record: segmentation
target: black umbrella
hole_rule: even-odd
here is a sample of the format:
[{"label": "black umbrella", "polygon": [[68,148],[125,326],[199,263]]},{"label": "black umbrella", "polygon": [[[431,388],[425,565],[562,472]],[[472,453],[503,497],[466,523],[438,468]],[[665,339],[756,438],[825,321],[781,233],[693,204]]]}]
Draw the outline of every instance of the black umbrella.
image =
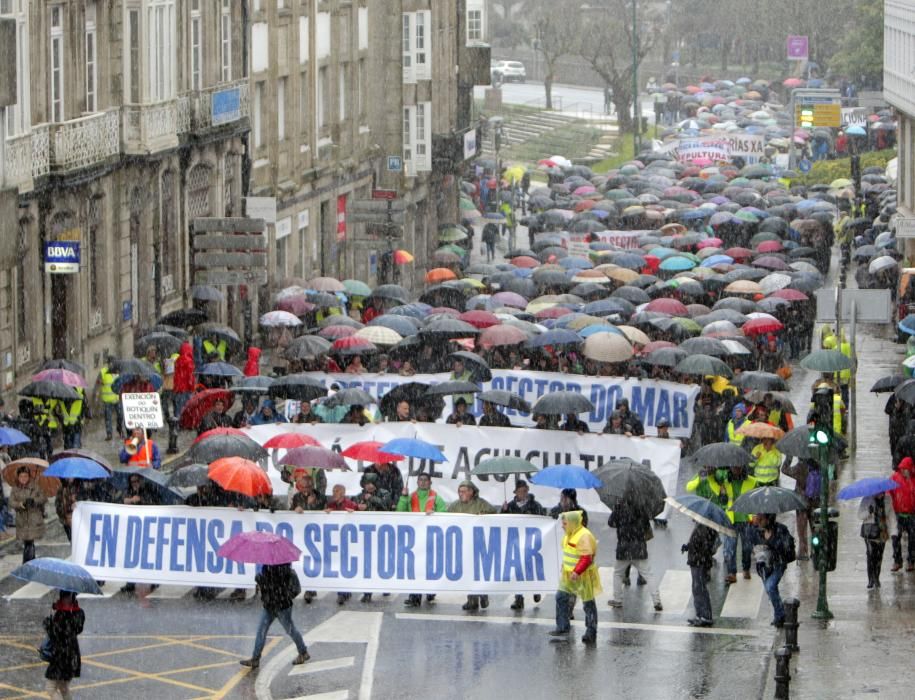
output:
[{"label": "black umbrella", "polygon": [[369,393],[359,388],[348,388],[336,392],[333,396],[324,401],[322,405],[332,408],[343,406],[348,406],[357,405],[364,406],[377,403],[377,400]]},{"label": "black umbrella", "polygon": [[640,304],[647,303],[651,300],[648,293],[638,287],[629,285],[624,285],[613,291],[610,298],[621,298],[634,304]]},{"label": "black umbrella", "polygon": [[129,485],[130,476],[137,475],[146,481],[140,486],[152,494],[158,505],[178,505],[183,504],[184,498],[181,494],[171,488],[169,484],[170,479],[167,475],[155,469],[143,467],[119,467],[112,472],[111,483],[115,488],[121,491],[126,491]]},{"label": "black umbrella", "polygon": [[203,310],[192,308],[186,308],[168,313],[158,319],[157,323],[185,328],[206,322],[208,318],[207,314]]},{"label": "black umbrella", "polygon": [[277,378],[268,390],[271,397],[306,401],[310,401],[327,395],[327,390],[319,381],[304,373],[298,373]]},{"label": "black umbrella", "polygon": [[683,341],[678,347],[689,355],[701,354],[716,357],[723,357],[729,355],[730,351],[720,340],[710,337],[695,337]]},{"label": "black umbrella", "polygon": [[461,359],[466,367],[471,371],[473,381],[478,382],[490,381],[492,377],[491,371],[486,361],[481,357],[475,353],[468,351],[457,351],[448,355],[449,359]]},{"label": "black umbrella", "polygon": [[422,324],[419,320],[409,316],[399,316],[387,314],[377,317],[368,323],[368,327],[377,326],[384,327],[394,331],[403,337],[411,336],[417,333],[419,328]]},{"label": "black umbrella", "polygon": [[581,394],[573,391],[555,391],[541,397],[535,404],[532,410],[533,414],[550,415],[563,415],[573,413],[577,414],[594,411],[594,407],[591,401]]},{"label": "black umbrella", "polygon": [[806,369],[824,373],[833,373],[852,368],[852,360],[838,350],[815,350],[801,360],[800,365]]},{"label": "black umbrella", "polygon": [[748,465],[753,459],[749,452],[734,443],[719,442],[706,445],[695,452],[689,459],[694,464],[707,467],[719,467],[742,466]]},{"label": "black umbrella", "polygon": [[168,479],[167,485],[174,488],[189,488],[207,485],[210,481],[208,474],[208,464],[194,463],[185,466],[173,472]]},{"label": "black umbrella", "polygon": [[353,328],[358,330],[364,328],[366,325],[350,317],[339,314],[331,314],[323,319],[318,323],[318,327],[323,329],[329,326],[344,326]]},{"label": "black umbrella", "polygon": [[443,285],[437,285],[426,290],[420,298],[419,301],[434,307],[446,307],[455,309],[462,312],[465,310],[466,299],[463,292],[459,289]]},{"label": "black umbrella", "polygon": [[410,296],[407,290],[400,285],[392,284],[385,284],[379,286],[372,290],[371,296],[376,298],[400,302],[406,304],[409,300]]},{"label": "black umbrella", "polygon": [[81,364],[65,359],[51,359],[42,364],[40,370],[53,369],[63,369],[85,376],[85,369]]},{"label": "black umbrella", "polygon": [[741,495],[734,501],[732,509],[735,513],[755,514],[760,513],[781,513],[807,509],[807,503],[803,496],[790,489],[774,486],[767,486],[754,489]]},{"label": "black umbrella", "polygon": [[911,405],[915,405],[915,379],[909,379],[899,384],[893,391],[896,397],[900,400]]},{"label": "black umbrella", "polygon": [[701,354],[697,354],[686,357],[673,369],[678,373],[685,374],[709,376],[723,376],[727,378],[732,378],[733,374],[729,366],[719,359],[708,355]]},{"label": "black umbrella", "polygon": [[748,314],[758,311],[757,305],[750,300],[738,297],[726,297],[717,301],[713,306],[713,311],[721,309],[730,309],[738,312],[742,314]]},{"label": "black umbrella", "polygon": [[153,379],[160,376],[152,366],[144,360],[136,358],[123,358],[110,363],[112,371],[123,376],[130,376],[138,378]]},{"label": "black umbrella", "polygon": [[224,293],[215,287],[210,285],[194,285],[190,291],[190,296],[192,300],[211,302],[221,302],[225,300],[225,296]]},{"label": "black umbrella", "polygon": [[228,347],[237,349],[241,347],[242,341],[236,332],[231,328],[222,324],[212,323],[204,323],[199,326],[197,331],[200,336],[205,338],[208,337],[215,338],[221,341],[225,341]]},{"label": "black umbrella", "polygon": [[179,352],[181,346],[184,341],[168,333],[156,332],[152,332],[138,339],[135,344],[135,352],[139,355],[145,355],[149,347],[153,347],[160,351],[161,354],[169,356]]},{"label": "black umbrella", "polygon": [[893,391],[898,386],[907,379],[905,376],[899,375],[888,375],[877,380],[871,388],[869,392],[880,393],[885,393]]},{"label": "black umbrella", "polygon": [[417,333],[413,335],[404,337],[401,341],[388,349],[388,354],[390,358],[399,358],[414,359],[423,346],[423,341]]},{"label": "black umbrella", "polygon": [[259,376],[237,378],[231,389],[235,392],[254,394],[266,394],[270,388],[274,383],[274,379],[266,376],[258,375]]},{"label": "black umbrella", "polygon": [[523,412],[529,413],[531,410],[531,405],[519,395],[505,390],[489,390],[477,393],[477,398],[482,401],[497,405],[506,407]]},{"label": "black umbrella", "polygon": [[36,381],[28,384],[18,392],[21,396],[49,399],[74,400],[81,398],[81,396],[74,388],[60,382],[52,381]]},{"label": "black umbrella", "polygon": [[429,387],[426,393],[429,396],[439,396],[476,393],[481,390],[476,384],[468,381],[455,380],[453,381],[448,381],[433,385]]},{"label": "black umbrella", "polygon": [[776,443],[775,447],[784,455],[801,459],[806,459],[812,457],[812,452],[810,448],[810,429],[808,425],[804,424],[789,431]]},{"label": "black umbrella", "polygon": [[429,396],[427,392],[429,385],[418,382],[409,382],[398,386],[387,392],[381,399],[379,409],[383,416],[390,418],[395,417],[397,404],[407,400],[415,416],[416,409],[424,409],[434,416],[440,416],[444,408],[444,400],[437,396]]},{"label": "black umbrella", "polygon": [[773,391],[788,391],[787,383],[777,374],[759,371],[747,371],[742,373],[734,379],[734,384],[743,389],[748,390],[758,390],[766,392]]},{"label": "black umbrella", "polygon": [[471,337],[475,337],[479,335],[481,330],[466,322],[455,319],[440,319],[433,322],[419,331],[421,336],[430,336],[441,339],[454,339]]},{"label": "black umbrella", "polygon": [[646,466],[628,459],[608,461],[594,474],[602,481],[602,486],[598,488],[598,495],[603,503],[612,509],[623,501],[630,503],[652,517],[659,515],[664,509],[664,500],[667,495],[659,477]]},{"label": "black umbrella", "polygon": [[647,364],[668,367],[675,367],[682,360],[687,357],[687,353],[678,348],[665,347],[656,349],[643,358],[641,361]]},{"label": "black umbrella", "polygon": [[332,342],[320,336],[312,335],[306,335],[295,338],[291,341],[283,353],[286,359],[293,360],[300,360],[313,359],[330,351]]},{"label": "black umbrella", "polygon": [[223,457],[239,457],[256,462],[267,458],[267,451],[252,439],[244,435],[230,434],[217,434],[203,439],[193,444],[186,454],[186,458],[191,462],[204,463],[208,464]]}]

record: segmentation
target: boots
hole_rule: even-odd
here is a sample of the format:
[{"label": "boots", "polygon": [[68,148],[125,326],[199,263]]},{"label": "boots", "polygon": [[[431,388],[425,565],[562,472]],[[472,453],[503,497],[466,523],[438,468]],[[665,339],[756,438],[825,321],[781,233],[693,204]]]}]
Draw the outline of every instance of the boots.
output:
[{"label": "boots", "polygon": [[258,669],[260,660],[259,657],[251,657],[253,658],[246,659],[239,661],[240,665],[254,669]]},{"label": "boots", "polygon": [[510,606],[512,610],[523,610],[524,606],[524,599],[523,595],[515,595],[514,601]]}]

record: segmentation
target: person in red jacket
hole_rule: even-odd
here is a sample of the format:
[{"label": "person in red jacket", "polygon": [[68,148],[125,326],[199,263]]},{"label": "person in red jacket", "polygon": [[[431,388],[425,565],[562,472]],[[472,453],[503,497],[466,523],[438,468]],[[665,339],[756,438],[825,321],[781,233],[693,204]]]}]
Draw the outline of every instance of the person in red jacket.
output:
[{"label": "person in red jacket", "polygon": [[248,348],[247,355],[247,360],[243,372],[245,377],[259,376],[259,362],[262,351],[259,347],[252,346]]},{"label": "person in red jacket", "polygon": [[908,551],[906,571],[910,572],[915,571],[915,481],[912,477],[912,473],[915,468],[915,462],[909,457],[905,457],[899,464],[896,471],[890,478],[899,486],[890,492],[897,523],[897,534],[892,535],[892,543],[894,563],[891,572],[898,572],[902,567],[902,537],[905,533],[908,538]]},{"label": "person in red jacket", "polygon": [[179,350],[179,355],[175,362],[175,368],[173,381],[174,411],[175,416],[179,417],[186,403],[195,389],[195,364],[193,358],[193,350],[190,342],[183,342]]}]

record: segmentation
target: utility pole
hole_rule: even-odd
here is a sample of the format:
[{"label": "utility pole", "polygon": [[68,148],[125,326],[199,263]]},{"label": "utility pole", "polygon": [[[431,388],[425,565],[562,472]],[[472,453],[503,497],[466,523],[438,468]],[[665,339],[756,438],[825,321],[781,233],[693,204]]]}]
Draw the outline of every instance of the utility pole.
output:
[{"label": "utility pole", "polygon": [[634,118],[633,127],[633,158],[637,157],[641,149],[641,112],[639,100],[638,61],[639,46],[638,23],[638,0],[632,0],[632,66],[633,114]]}]

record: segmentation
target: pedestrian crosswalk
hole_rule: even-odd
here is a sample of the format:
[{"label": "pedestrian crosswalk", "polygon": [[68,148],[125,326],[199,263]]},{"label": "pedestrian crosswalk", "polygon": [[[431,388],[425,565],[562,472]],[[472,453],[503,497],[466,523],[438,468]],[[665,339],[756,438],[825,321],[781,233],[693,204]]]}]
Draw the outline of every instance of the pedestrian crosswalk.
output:
[{"label": "pedestrian crosswalk", "polygon": [[[719,617],[738,619],[755,619],[759,616],[765,595],[761,580],[754,575],[750,580],[739,579],[737,583],[728,587]],[[661,577],[658,585],[664,609],[662,615],[672,617],[692,615],[691,575],[687,569],[666,569]],[[150,591],[148,586],[137,584],[136,596],[145,600],[166,602],[193,599],[194,588],[189,586],[162,585]],[[52,589],[42,584],[27,582],[2,597],[11,603],[40,600],[52,594]],[[632,571],[632,585],[624,589],[622,600],[625,609],[639,608],[651,609],[651,593],[635,583],[637,573]],[[596,598],[598,609],[605,609],[613,596],[613,567],[598,567],[603,590]],[[397,594],[387,595],[375,593],[366,611],[396,605],[401,608],[406,596]],[[460,606],[468,599],[465,593],[442,592],[437,594],[434,604],[438,606]],[[107,581],[102,586],[102,595],[82,595],[82,599],[109,599],[118,594],[124,583]],[[489,608],[493,610],[507,610],[514,600],[514,594],[490,594]],[[543,608],[551,610],[553,605],[551,592],[544,591],[539,603],[534,603],[531,595],[525,595],[525,607],[529,609]],[[319,590],[312,600],[314,605],[326,600],[336,600],[337,592]],[[232,588],[220,589],[217,599],[226,600],[235,593]],[[359,604],[361,593],[354,593],[347,605]],[[255,589],[243,589],[246,600],[255,596]]]}]

